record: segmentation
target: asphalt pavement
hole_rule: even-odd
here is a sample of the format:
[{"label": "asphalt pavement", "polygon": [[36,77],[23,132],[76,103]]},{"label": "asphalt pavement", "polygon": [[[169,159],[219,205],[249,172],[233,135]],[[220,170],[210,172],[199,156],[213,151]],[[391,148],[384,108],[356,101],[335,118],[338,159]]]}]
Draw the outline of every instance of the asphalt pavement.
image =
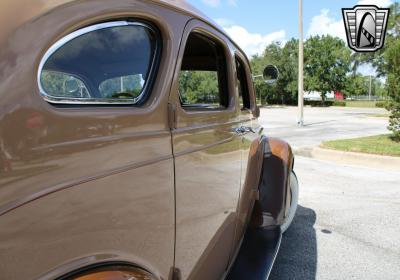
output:
[{"label": "asphalt pavement", "polygon": [[[271,279],[400,279],[400,172],[393,172],[381,169],[350,165],[297,156],[295,166],[300,184],[299,207],[292,225],[283,237],[281,248],[271,275]],[[382,109],[334,108],[305,108],[305,127],[299,129],[296,125],[296,107],[285,108],[266,108],[261,110],[260,122],[264,125],[267,135],[284,138],[296,148],[313,147],[325,140],[348,138],[386,133],[387,119],[375,117],[386,112]]]},{"label": "asphalt pavement", "polygon": [[319,108],[321,107],[305,107],[304,114],[304,127],[297,127],[297,121],[298,111],[296,107],[270,107],[266,108],[262,108],[259,120],[260,124],[265,128],[266,135],[278,137],[287,140],[295,149],[317,146],[323,141],[329,140],[360,137],[381,134],[389,133],[387,129],[388,119],[378,116],[387,114],[386,109],[374,108],[359,108],[337,107]]}]

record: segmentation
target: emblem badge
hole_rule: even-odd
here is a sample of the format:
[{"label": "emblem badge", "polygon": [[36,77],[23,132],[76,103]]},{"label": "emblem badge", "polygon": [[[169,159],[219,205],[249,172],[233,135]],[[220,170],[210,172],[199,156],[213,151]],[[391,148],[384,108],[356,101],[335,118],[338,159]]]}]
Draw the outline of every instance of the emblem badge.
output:
[{"label": "emblem badge", "polygon": [[351,49],[357,52],[375,52],[383,47],[385,38],[389,13],[390,9],[386,8],[379,8],[376,6],[358,5],[350,9],[342,9],[348,44]]}]

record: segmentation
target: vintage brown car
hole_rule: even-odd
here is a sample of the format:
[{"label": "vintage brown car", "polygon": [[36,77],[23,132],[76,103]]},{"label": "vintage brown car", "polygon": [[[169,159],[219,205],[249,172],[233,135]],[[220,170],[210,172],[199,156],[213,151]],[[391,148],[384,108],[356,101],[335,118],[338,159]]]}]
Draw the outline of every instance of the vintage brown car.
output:
[{"label": "vintage brown car", "polygon": [[[123,0],[1,0],[0,8],[0,280],[52,279],[107,280],[151,279],[266,279],[274,261],[283,233],[291,223],[297,207],[297,180],[293,172],[293,156],[290,146],[282,140],[266,137],[257,121],[259,115],[253,87],[253,78],[246,54],[216,25],[185,1]],[[264,77],[276,78],[277,70],[267,66]]]}]

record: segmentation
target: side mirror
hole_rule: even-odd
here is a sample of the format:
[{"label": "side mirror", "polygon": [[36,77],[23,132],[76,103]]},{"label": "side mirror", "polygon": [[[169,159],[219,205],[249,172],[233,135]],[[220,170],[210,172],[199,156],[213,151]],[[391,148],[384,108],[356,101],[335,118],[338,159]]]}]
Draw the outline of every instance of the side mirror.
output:
[{"label": "side mirror", "polygon": [[264,70],[263,73],[263,79],[264,79],[266,83],[271,84],[275,83],[279,77],[279,71],[276,66],[272,65],[267,65]]}]

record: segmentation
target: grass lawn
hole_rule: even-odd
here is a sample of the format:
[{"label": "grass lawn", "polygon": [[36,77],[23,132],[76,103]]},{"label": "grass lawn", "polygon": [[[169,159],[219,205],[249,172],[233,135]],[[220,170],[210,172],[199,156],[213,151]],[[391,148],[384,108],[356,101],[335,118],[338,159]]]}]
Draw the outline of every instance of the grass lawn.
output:
[{"label": "grass lawn", "polygon": [[391,116],[388,114],[370,114],[367,116],[371,117],[380,118],[388,118]]},{"label": "grass lawn", "polygon": [[360,101],[356,100],[352,101],[351,100],[349,101],[346,100],[346,107],[356,107],[371,108],[375,108],[376,106],[376,101],[367,101],[369,100],[364,101]]},{"label": "grass lawn", "polygon": [[322,147],[325,148],[353,152],[357,152],[375,154],[393,156],[400,156],[400,142],[391,139],[390,135],[378,135],[376,136],[366,137],[351,139],[328,141],[322,143]]}]

